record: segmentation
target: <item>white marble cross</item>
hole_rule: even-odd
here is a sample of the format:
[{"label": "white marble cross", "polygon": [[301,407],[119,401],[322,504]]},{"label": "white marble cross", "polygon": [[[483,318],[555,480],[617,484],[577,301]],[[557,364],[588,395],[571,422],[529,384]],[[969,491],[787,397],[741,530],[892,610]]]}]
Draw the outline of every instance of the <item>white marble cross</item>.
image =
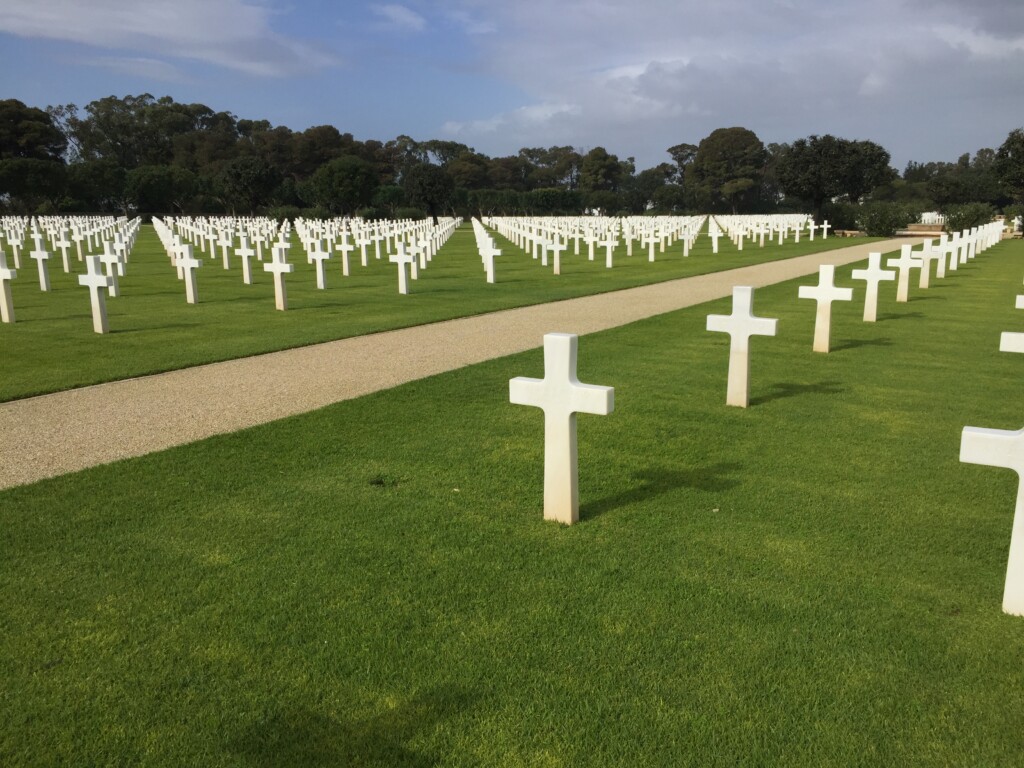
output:
[{"label": "white marble cross", "polygon": [[86,259],[87,273],[78,277],[79,284],[88,287],[90,292],[94,332],[104,334],[109,331],[105,304],[106,292],[111,291],[116,279],[104,273],[101,264],[101,257],[96,255],[89,255]]},{"label": "white marble cross", "polygon": [[822,225],[820,227],[822,231],[822,238],[827,240],[828,232],[830,226],[828,221],[824,220]]},{"label": "white marble cross", "polygon": [[230,250],[233,244],[233,238],[228,231],[224,230],[219,232],[218,243],[221,249],[223,268],[227,271],[230,267],[230,259],[229,261]]},{"label": "white marble cross", "polygon": [[556,235],[553,240],[547,243],[546,244],[547,249],[553,253],[553,273],[556,275],[560,275],[560,254],[567,249],[567,244],[562,243],[561,238]]},{"label": "white marble cross", "polygon": [[[960,456],[961,462],[1013,469],[1019,478],[1024,478],[1024,429],[1014,431],[964,427],[962,434]],[[1002,607],[1005,613],[1017,616],[1024,616],[1024,486],[1019,483],[1011,532],[1007,572]]]},{"label": "white marble cross", "polygon": [[949,257],[948,267],[949,271],[958,271],[960,260],[959,256],[962,243],[960,233],[953,233],[947,245]]},{"label": "white marble cross", "polygon": [[938,243],[933,250],[936,256],[937,261],[936,272],[936,278],[943,279],[946,277],[947,239],[947,234],[942,234],[939,239]]},{"label": "white marble cross", "polygon": [[287,310],[287,297],[285,279],[284,275],[294,271],[294,265],[286,262],[286,247],[279,243],[272,247],[272,260],[264,265],[264,270],[273,273],[275,290],[275,306],[277,310],[283,311]]},{"label": "white marble cross", "polygon": [[50,255],[42,246],[42,237],[39,235],[34,235],[35,249],[29,253],[30,258],[36,261],[38,266],[38,276],[41,291],[46,292],[50,290],[50,281],[46,263],[49,259]]},{"label": "white marble cross", "polygon": [[349,254],[357,248],[349,242],[347,230],[340,233],[340,241],[335,243],[335,248],[341,252],[342,256],[342,262],[343,276],[350,276],[350,265]]},{"label": "white marble cross", "polygon": [[82,243],[85,237],[78,228],[74,227],[72,229],[72,240],[76,247],[77,258],[80,262],[84,259],[82,248]]},{"label": "white marble cross", "polygon": [[325,281],[326,277],[325,268],[325,262],[330,259],[331,255],[330,251],[321,248],[320,240],[317,240],[313,250],[308,253],[308,258],[316,263],[316,275],[317,287],[320,291],[325,289]]},{"label": "white marble cross", "polygon": [[119,297],[119,290],[118,275],[122,274],[121,257],[110,250],[110,240],[103,240],[104,251],[99,257],[100,261],[107,270],[107,274],[111,279],[111,283],[108,290],[111,297]]},{"label": "white marble cross", "polygon": [[252,284],[251,269],[251,264],[250,259],[256,254],[255,250],[250,247],[247,235],[243,232],[240,236],[239,247],[234,251],[235,255],[241,257],[242,263],[243,283],[247,285]]},{"label": "white marble cross", "polygon": [[895,273],[881,268],[881,253],[873,252],[868,255],[868,269],[855,269],[850,273],[853,279],[866,281],[866,290],[863,319],[864,322],[875,322],[877,318],[877,304],[879,283],[883,281],[893,281],[897,278]]},{"label": "white marble cross", "polygon": [[186,300],[188,304],[197,304],[197,296],[196,269],[202,266],[202,261],[193,255],[193,246],[190,244],[183,244],[179,249],[176,264],[182,272],[182,276],[186,287]]},{"label": "white marble cross", "polygon": [[601,245],[606,248],[606,268],[613,268],[613,253],[618,241],[617,235],[613,232],[609,230],[604,240],[601,241]]},{"label": "white marble cross", "polygon": [[887,260],[886,266],[898,269],[897,302],[908,303],[908,296],[910,276],[910,270],[923,267],[923,262],[912,254],[912,245],[906,244],[901,247],[901,254],[899,258],[891,258]]},{"label": "white marble cross", "polygon": [[495,284],[495,257],[501,255],[501,250],[496,248],[492,240],[489,237],[480,248],[480,252],[484,263],[487,283],[491,284]]},{"label": "white marble cross", "polygon": [[0,321],[7,323],[15,323],[15,317],[11,286],[11,281],[16,278],[16,270],[7,267],[6,259],[6,255],[2,247],[0,247]]},{"label": "white marble cross", "polygon": [[61,230],[56,238],[53,242],[53,246],[61,251],[64,273],[70,273],[71,269],[68,250],[71,245],[71,241],[67,240],[66,230]]},{"label": "white marble cross", "polygon": [[611,413],[614,407],[614,391],[612,387],[583,384],[576,379],[578,338],[576,334],[550,333],[544,336],[545,379],[517,377],[510,380],[510,401],[514,404],[534,406],[544,410],[545,420],[544,519],[571,525],[579,520],[578,489],[578,471],[576,413],[603,415]]},{"label": "white marble cross", "polygon": [[654,231],[650,231],[645,235],[644,240],[648,246],[648,259],[652,264],[656,259],[655,246],[660,242]]},{"label": "white marble cross", "polygon": [[404,241],[400,241],[397,246],[396,253],[389,256],[389,261],[396,264],[398,268],[398,292],[401,294],[408,294],[408,284],[406,272],[406,265],[411,264],[415,266],[416,256],[406,251],[406,246]]},{"label": "white marble cross", "polygon": [[708,315],[706,327],[708,331],[728,333],[731,337],[726,404],[746,408],[749,403],[749,374],[750,348],[749,339],[753,335],[776,336],[778,319],[762,318],[754,316],[752,311],[753,287],[747,286],[734,286],[732,315]]},{"label": "white marble cross", "polygon": [[19,237],[12,238],[14,239],[9,238],[9,242],[11,246],[14,264],[14,268],[17,269],[21,268],[20,251],[23,246],[23,243]]},{"label": "white marble cross", "polygon": [[[940,261],[940,258],[933,247],[933,239],[926,239],[922,245],[922,250],[919,255],[922,265],[919,277],[919,283],[918,287],[921,289],[928,289],[930,285],[931,263]],[[940,277],[937,273],[936,277]]]},{"label": "white marble cross", "polygon": [[820,265],[819,270],[819,283],[815,286],[800,286],[798,292],[799,298],[816,299],[817,307],[813,346],[813,351],[818,352],[828,353],[830,349],[831,305],[833,301],[852,301],[853,292],[851,288],[841,288],[834,285],[835,265]]},{"label": "white marble cross", "polygon": [[366,232],[362,232],[358,234],[355,242],[360,247],[361,262],[361,266],[366,267],[368,266],[367,256],[367,252],[366,248],[371,242]]}]

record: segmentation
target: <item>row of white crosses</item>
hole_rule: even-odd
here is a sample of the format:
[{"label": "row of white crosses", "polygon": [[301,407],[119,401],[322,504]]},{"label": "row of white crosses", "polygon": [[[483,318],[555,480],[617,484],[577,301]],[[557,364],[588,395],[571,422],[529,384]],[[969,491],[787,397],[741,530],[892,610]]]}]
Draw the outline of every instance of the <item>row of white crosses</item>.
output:
[{"label": "row of white crosses", "polygon": [[[288,309],[286,275],[293,273],[296,266],[288,261],[288,251],[291,247],[292,224],[287,220],[280,225],[269,219],[240,219],[221,217],[211,220],[200,218],[154,220],[154,225],[170,260],[185,284],[187,303],[197,303],[195,272],[203,263],[196,257],[192,246],[208,247],[211,259],[215,257],[215,248],[219,248],[224,268],[230,269],[232,255],[241,259],[243,284],[252,284],[251,261],[253,255],[262,262],[264,249],[272,256],[263,266],[264,271],[272,273],[275,291],[275,307],[282,311]],[[350,256],[358,247],[362,266],[368,266],[368,246],[374,245],[374,258],[379,259],[386,254],[398,267],[399,293],[409,293],[407,267],[411,267],[413,281],[461,223],[461,219],[440,219],[436,226],[429,222],[405,220],[399,221],[365,222],[359,219],[295,220],[295,233],[302,245],[308,263],[315,265],[317,289],[325,291],[327,284],[327,265],[335,252],[340,252],[343,277],[350,276]],[[234,249],[236,237],[240,245]]]},{"label": "row of white crosses", "polygon": [[602,248],[605,252],[605,267],[611,269],[614,265],[614,253],[621,243],[625,244],[628,256],[632,256],[635,242],[647,248],[648,261],[655,261],[657,252],[664,253],[675,243],[683,241],[683,255],[688,256],[694,240],[708,217],[590,217],[485,217],[482,223],[498,232],[528,253],[544,267],[551,266],[555,275],[561,273],[562,254],[569,250],[571,240],[574,255],[580,256],[582,244],[586,243],[588,260],[595,261],[595,248]]},{"label": "row of white crosses", "polygon": [[[1002,608],[1005,613],[1016,616],[1024,616],[1024,481],[1024,456],[1024,430],[1002,430],[972,427],[963,428],[961,439],[960,462],[1012,469],[1018,474],[1019,482],[1012,525],[1007,568],[1002,604]],[[1024,353],[1024,333],[1014,332],[1003,332],[1000,337],[999,351]],[[982,250],[1001,236],[1002,224],[997,222],[984,228],[978,239],[978,245]],[[1016,309],[1024,309],[1024,295],[1017,295],[1015,303]]]},{"label": "row of white crosses", "polygon": [[[931,264],[936,262],[936,277],[940,279],[946,276],[947,254],[951,270],[999,241],[998,223],[977,228],[946,245],[944,240],[937,248],[930,239],[923,242],[921,251],[914,251],[910,244],[902,245],[900,257],[887,259],[886,265],[897,272],[882,269],[880,253],[870,253],[867,269],[852,270],[851,276],[866,283],[863,320],[870,323],[876,321],[878,289],[881,282],[892,281],[897,282],[896,301],[905,304],[909,299],[911,270],[920,269],[918,287],[925,290],[930,286]],[[817,304],[813,351],[828,353],[830,348],[831,309],[834,301],[850,301],[853,297],[852,289],[835,286],[834,280],[835,267],[823,264],[819,269],[819,283],[815,286],[800,286],[799,297],[816,300]]]},{"label": "row of white crosses", "polygon": [[810,241],[814,241],[816,231],[821,230],[822,239],[826,239],[831,226],[826,219],[821,225],[816,225],[812,218],[806,214],[775,214],[768,215],[714,216],[711,221],[722,228],[739,250],[743,250],[745,240],[758,241],[760,247],[764,247],[766,240],[777,245],[783,245],[791,233],[796,243],[800,243],[802,234],[805,228]]},{"label": "row of white crosses", "polygon": [[491,284],[495,283],[495,257],[501,255],[501,250],[497,248],[493,239],[478,219],[473,218],[472,223],[477,249],[483,263],[487,282]]},{"label": "row of white crosses", "polygon": [[[7,264],[5,251],[0,242],[0,322],[15,323],[15,316],[11,283],[16,277],[20,263],[17,259],[18,249],[13,247],[27,235],[34,242],[28,257],[37,262],[37,272],[40,291],[49,292],[51,287],[48,265],[51,255],[46,246],[60,248],[65,272],[72,273],[68,249],[72,243],[66,238],[69,230],[78,247],[79,260],[85,258],[88,270],[86,276],[79,276],[79,283],[90,287],[94,330],[100,334],[108,331],[104,296],[118,296],[117,276],[124,276],[127,260],[141,226],[141,219],[102,217],[45,217],[16,220],[20,217],[8,217],[0,221],[0,227],[14,250],[15,266],[11,269]],[[103,241],[103,255],[82,254],[81,243],[88,240],[90,250]],[[102,283],[107,293],[99,296],[92,283],[99,284],[98,273],[106,269]]]}]

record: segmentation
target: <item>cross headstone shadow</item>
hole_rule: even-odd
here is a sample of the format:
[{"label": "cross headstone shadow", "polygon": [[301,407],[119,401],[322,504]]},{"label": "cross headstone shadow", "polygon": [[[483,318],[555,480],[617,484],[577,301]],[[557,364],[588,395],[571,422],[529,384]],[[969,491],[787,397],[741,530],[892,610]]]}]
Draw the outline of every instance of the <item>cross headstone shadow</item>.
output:
[{"label": "cross headstone shadow", "polygon": [[416,751],[405,745],[422,732],[428,731],[441,721],[454,716],[471,705],[473,697],[460,690],[438,689],[418,695],[409,701],[366,719],[350,721],[339,720],[301,706],[283,709],[256,723],[232,740],[230,747],[251,765],[269,768],[286,765],[299,765],[308,767],[345,765],[426,767],[438,764],[439,756]]},{"label": "cross headstone shadow", "polygon": [[704,491],[724,491],[735,487],[740,481],[729,476],[739,472],[743,468],[740,464],[733,462],[715,464],[682,470],[673,470],[661,468],[653,468],[633,474],[634,487],[616,494],[582,505],[580,511],[580,520],[590,520],[615,509],[634,503],[640,503],[680,488],[691,488]]},{"label": "cross headstone shadow", "polygon": [[909,319],[918,319],[924,317],[923,312],[911,312],[902,314],[888,313],[880,316],[876,319],[881,322],[886,321]]},{"label": "cross headstone shadow", "polygon": [[837,352],[850,349],[854,349],[864,347],[887,347],[892,346],[892,341],[887,338],[879,338],[877,339],[855,339],[847,340],[833,348],[832,352]]},{"label": "cross headstone shadow", "polygon": [[773,391],[751,400],[751,405],[762,404],[776,400],[810,394],[823,394],[827,395],[840,394],[846,390],[835,381],[826,381],[810,384],[786,383],[778,383],[773,385]]}]

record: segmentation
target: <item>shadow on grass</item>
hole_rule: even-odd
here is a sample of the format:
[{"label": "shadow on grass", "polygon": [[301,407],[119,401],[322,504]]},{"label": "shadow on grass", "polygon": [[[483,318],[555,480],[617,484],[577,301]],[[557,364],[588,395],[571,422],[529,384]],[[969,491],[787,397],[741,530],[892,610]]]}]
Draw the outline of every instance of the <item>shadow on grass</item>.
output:
[{"label": "shadow on grass", "polygon": [[442,721],[469,707],[473,697],[460,689],[444,687],[429,691],[371,717],[362,720],[344,721],[299,706],[281,710],[254,724],[230,743],[229,748],[252,765],[268,768],[360,765],[385,767],[398,766],[424,767],[436,765],[439,757],[408,749],[405,744]]},{"label": "shadow on grass", "polygon": [[842,343],[831,348],[831,352],[836,352],[864,347],[887,347],[892,345],[892,341],[887,338],[881,338],[877,339],[869,339],[847,340]]},{"label": "shadow on grass", "polygon": [[908,312],[910,313],[900,314],[889,313],[881,315],[876,318],[878,322],[896,320],[920,318],[924,317],[923,312]]},{"label": "shadow on grass", "polygon": [[580,509],[580,520],[590,520],[612,510],[631,504],[645,501],[676,489],[685,487],[705,491],[724,491],[735,487],[739,481],[728,476],[741,470],[742,466],[737,463],[720,463],[715,465],[684,470],[651,469],[634,474],[632,480],[641,482],[639,486],[588,504],[582,505]]},{"label": "shadow on grass", "polygon": [[835,381],[826,381],[813,384],[780,383],[772,385],[773,391],[750,400],[749,405],[755,406],[776,400],[810,394],[822,394],[829,395],[842,393],[844,389]]},{"label": "shadow on grass", "polygon": [[910,302],[916,302],[926,300],[947,300],[947,297],[943,296],[934,296],[936,295],[924,296],[918,295],[910,298]]}]

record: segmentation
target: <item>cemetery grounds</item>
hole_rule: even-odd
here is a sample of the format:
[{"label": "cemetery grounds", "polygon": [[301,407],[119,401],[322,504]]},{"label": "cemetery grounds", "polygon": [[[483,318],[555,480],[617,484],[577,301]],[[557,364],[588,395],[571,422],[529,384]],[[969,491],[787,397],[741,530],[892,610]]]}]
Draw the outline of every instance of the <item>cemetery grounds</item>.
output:
[{"label": "cemetery grounds", "polygon": [[[432,377],[252,429],[0,492],[2,735],[2,764],[293,765],[1016,765],[1024,752],[1024,624],[999,610],[1017,479],[1012,472],[958,462],[962,427],[1020,428],[1019,356],[998,352],[999,332],[1018,329],[1024,244],[1003,242],[900,305],[883,284],[877,324],[861,323],[862,285],[839,267],[836,283],[854,287],[855,300],[834,307],[830,355],[811,353],[814,305],[795,297],[812,276],[755,291],[755,312],[780,319],[778,337],[753,340],[750,409],[724,406],[728,337],[705,331],[706,315],[729,313],[729,298],[580,338],[580,380],[616,387],[614,414],[579,419],[581,523],[568,528],[541,521],[542,415],[508,403],[509,378],[544,375],[539,349]],[[346,287],[334,304],[303,310],[297,284],[288,313],[248,310],[249,298],[217,301],[218,267],[200,275],[201,317],[189,316],[174,280],[152,274],[152,300],[110,308],[130,329],[93,340],[85,305],[19,305],[19,326],[3,330],[5,399],[438,318],[493,310],[504,302],[548,301],[578,288],[525,283],[517,297],[489,298],[481,285],[463,285],[442,251],[433,269],[452,283],[408,310],[399,322],[349,307]],[[381,269],[381,285],[394,292],[394,271]]]}]

